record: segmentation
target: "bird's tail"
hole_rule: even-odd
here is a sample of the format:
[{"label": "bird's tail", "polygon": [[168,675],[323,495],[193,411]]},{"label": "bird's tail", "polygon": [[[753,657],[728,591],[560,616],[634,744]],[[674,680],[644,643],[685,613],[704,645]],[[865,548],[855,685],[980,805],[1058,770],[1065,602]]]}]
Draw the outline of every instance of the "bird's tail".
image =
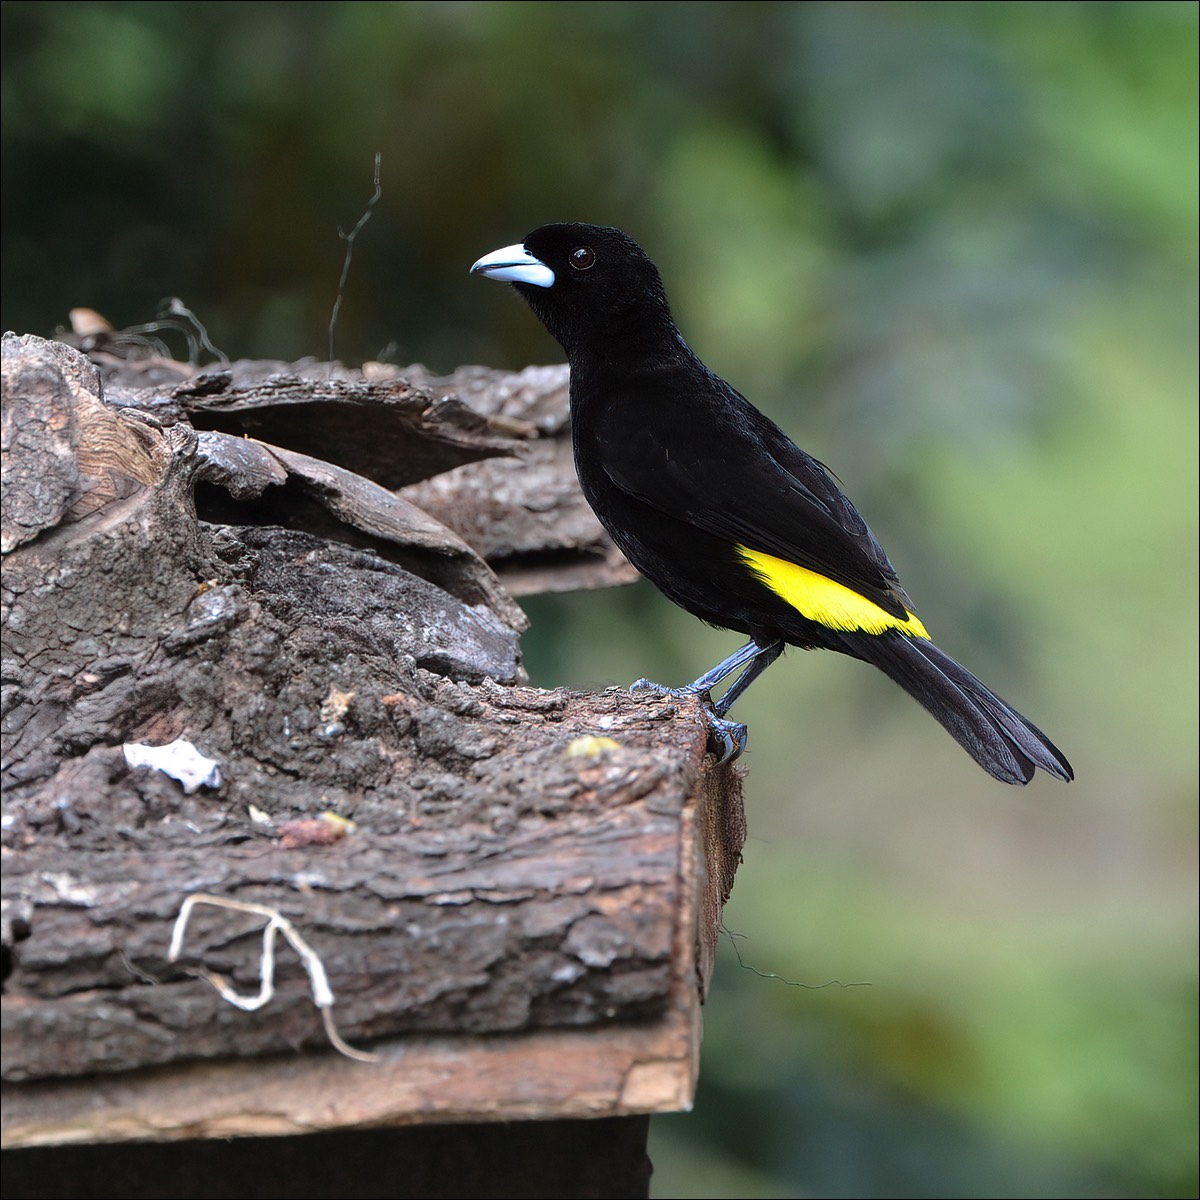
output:
[{"label": "bird's tail", "polygon": [[927,639],[898,634],[856,635],[843,635],[847,651],[877,667],[924,706],[987,772],[1004,783],[1027,784],[1039,767],[1064,782],[1073,779],[1073,771],[1067,759],[1040,730],[991,691],[984,684]]}]

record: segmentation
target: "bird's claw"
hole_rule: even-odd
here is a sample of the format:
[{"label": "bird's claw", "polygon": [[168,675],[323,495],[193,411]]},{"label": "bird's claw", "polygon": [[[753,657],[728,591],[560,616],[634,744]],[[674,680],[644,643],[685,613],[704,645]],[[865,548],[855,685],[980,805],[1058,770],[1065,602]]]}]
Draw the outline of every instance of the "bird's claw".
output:
[{"label": "bird's claw", "polygon": [[735,761],[746,750],[748,743],[748,725],[727,720],[717,715],[709,703],[702,706],[710,732],[710,739],[720,750],[718,765]]},{"label": "bird's claw", "polygon": [[655,682],[647,678],[641,678],[630,685],[628,690],[631,696],[646,692],[662,696],[667,696],[677,699],[684,699],[696,696],[702,696],[706,701],[709,693],[690,684],[673,688]]}]

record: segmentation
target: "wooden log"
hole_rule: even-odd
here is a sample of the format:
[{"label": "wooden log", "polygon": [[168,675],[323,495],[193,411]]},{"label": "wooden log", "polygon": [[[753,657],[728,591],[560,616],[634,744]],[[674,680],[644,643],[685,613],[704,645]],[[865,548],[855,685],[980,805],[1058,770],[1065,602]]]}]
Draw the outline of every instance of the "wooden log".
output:
[{"label": "wooden log", "polygon": [[[3,1138],[7,1148],[264,1135],[408,1124],[617,1117],[688,1107],[695,1081],[700,1010],[720,920],[744,839],[739,772],[715,765],[698,712],[691,705],[519,687],[520,614],[465,539],[348,469],[296,452],[199,433],[182,414],[168,420],[106,403],[99,375],[73,351],[35,338],[4,338],[4,859]],[[229,1005],[196,972],[249,994],[259,989],[265,919],[211,906],[194,912],[179,961],[167,953],[180,906],[200,892],[277,912],[324,966],[335,1002],[324,1006],[342,1039],[376,1058],[359,1062],[333,1049],[302,963],[280,942],[272,999],[253,1013]],[[220,766],[206,784],[129,763],[124,746],[188,741]]]}]

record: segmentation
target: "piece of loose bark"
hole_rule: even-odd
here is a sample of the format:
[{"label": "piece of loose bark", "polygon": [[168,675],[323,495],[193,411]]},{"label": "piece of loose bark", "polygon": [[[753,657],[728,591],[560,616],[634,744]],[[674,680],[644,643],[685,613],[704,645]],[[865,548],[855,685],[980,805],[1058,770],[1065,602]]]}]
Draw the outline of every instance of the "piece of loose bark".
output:
[{"label": "piece of loose bark", "polygon": [[449,376],[433,376],[418,368],[406,368],[406,376],[437,395],[457,396],[491,420],[493,426],[527,432],[530,437],[511,456],[473,463],[407,487],[404,496],[455,530],[487,560],[513,595],[520,595],[622,585],[636,579],[638,574],[618,550],[584,500],[575,476],[569,432],[566,365],[530,367],[516,374],[479,367],[464,367]]},{"label": "piece of loose bark", "polygon": [[188,418],[196,428],[249,436],[341,465],[393,489],[410,485],[405,497],[445,523],[487,561],[513,595],[607,587],[630,583],[638,576],[598,522],[580,493],[571,460],[566,365],[538,366],[511,373],[471,365],[441,377],[419,365],[365,364],[361,371],[308,359],[295,363],[236,362],[203,369],[150,354],[142,337],[130,340],[108,331],[84,336],[63,335],[88,350],[102,371],[110,402],[146,409],[165,423]]}]

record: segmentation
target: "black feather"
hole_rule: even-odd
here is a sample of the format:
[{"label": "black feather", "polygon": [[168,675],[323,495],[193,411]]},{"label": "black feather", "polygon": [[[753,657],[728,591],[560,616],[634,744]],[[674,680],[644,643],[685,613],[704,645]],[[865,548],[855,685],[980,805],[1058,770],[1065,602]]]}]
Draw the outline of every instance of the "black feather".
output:
[{"label": "black feather", "polygon": [[[991,775],[1008,783],[1025,784],[1039,767],[1062,781],[1073,778],[1071,766],[1044,734],[929,641],[885,551],[829,470],[802,449],[693,353],[674,324],[659,273],[644,251],[620,230],[584,224],[554,224],[533,231],[522,243],[481,259],[472,269],[510,281],[565,350],[569,361],[573,448],[581,488],[599,519],[631,562],[671,599],[704,621],[749,635],[748,644],[687,688],[658,690],[702,695],[716,739],[731,758],[745,746],[746,728],[724,719],[731,704],[786,645],[837,650],[874,664],[918,700]],[[711,702],[708,690],[736,671],[743,672],[719,702]]]},{"label": "black feather", "polygon": [[1061,780],[1070,781],[1074,776],[1069,762],[1044,734],[931,641],[897,634],[878,636],[846,633],[844,651],[880,669],[928,710],[976,761],[993,776],[1007,783],[1022,784],[1028,782],[1039,767]]}]

